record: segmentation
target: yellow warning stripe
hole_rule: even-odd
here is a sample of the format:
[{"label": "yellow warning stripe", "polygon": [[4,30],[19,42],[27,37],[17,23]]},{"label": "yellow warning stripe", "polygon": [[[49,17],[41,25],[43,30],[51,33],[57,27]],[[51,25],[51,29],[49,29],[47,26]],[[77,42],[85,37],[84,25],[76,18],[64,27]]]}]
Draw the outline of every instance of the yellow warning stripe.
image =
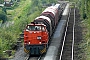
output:
[{"label": "yellow warning stripe", "polygon": [[25,48],[24,47],[24,52],[27,53],[31,52]]},{"label": "yellow warning stripe", "polygon": [[42,54],[46,52],[46,46],[44,49],[39,52]]}]

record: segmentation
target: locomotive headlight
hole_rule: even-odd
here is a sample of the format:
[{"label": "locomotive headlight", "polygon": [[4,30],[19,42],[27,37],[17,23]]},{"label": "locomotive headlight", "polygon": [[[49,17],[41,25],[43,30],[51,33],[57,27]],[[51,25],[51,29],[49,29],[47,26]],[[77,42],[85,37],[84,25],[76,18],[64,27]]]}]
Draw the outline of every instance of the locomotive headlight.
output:
[{"label": "locomotive headlight", "polygon": [[30,45],[30,42],[29,43]]},{"label": "locomotive headlight", "polygon": [[38,43],[41,44],[41,42]]},{"label": "locomotive headlight", "polygon": [[40,40],[41,40],[41,36],[38,36],[37,39]]},{"label": "locomotive headlight", "polygon": [[27,28],[26,31],[29,31]]}]

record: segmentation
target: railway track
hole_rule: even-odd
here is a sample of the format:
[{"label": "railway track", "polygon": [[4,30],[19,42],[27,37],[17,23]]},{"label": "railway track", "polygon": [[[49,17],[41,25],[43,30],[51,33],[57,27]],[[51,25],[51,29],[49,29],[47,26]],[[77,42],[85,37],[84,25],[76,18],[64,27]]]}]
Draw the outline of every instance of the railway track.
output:
[{"label": "railway track", "polygon": [[61,51],[60,59],[58,60],[73,60],[74,58],[74,35],[75,21],[75,7],[73,8],[71,8],[70,11],[67,23],[67,25],[64,37],[63,42],[62,48]]},{"label": "railway track", "polygon": [[40,60],[41,58],[41,56],[31,57],[33,56],[27,55],[25,59],[26,60]]}]

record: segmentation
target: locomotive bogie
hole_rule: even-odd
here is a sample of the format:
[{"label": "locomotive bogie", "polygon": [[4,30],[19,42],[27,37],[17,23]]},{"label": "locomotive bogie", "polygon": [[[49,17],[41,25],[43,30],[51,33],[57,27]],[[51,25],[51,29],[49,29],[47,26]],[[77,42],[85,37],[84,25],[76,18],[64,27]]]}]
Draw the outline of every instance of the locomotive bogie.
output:
[{"label": "locomotive bogie", "polygon": [[24,47],[27,53],[29,53],[31,55],[39,55],[45,53],[45,49],[46,51],[45,46],[46,45],[42,44],[40,45],[25,45]]}]

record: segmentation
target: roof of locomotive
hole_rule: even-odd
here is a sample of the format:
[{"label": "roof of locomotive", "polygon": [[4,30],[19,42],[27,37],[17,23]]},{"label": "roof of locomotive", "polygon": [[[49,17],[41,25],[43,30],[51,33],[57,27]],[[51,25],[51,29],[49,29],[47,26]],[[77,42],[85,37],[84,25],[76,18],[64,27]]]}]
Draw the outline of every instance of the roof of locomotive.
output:
[{"label": "roof of locomotive", "polygon": [[32,24],[32,22],[29,24],[27,25],[32,25],[35,26],[33,25],[42,26],[47,26],[44,24],[36,24],[33,22]]}]

